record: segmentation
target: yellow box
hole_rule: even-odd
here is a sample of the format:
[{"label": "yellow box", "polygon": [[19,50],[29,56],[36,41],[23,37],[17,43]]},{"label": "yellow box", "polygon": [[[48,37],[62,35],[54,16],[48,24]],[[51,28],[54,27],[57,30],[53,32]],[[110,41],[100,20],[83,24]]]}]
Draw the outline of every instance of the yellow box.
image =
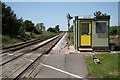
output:
[{"label": "yellow box", "polygon": [[91,37],[88,35],[81,35],[81,46],[91,46]]}]

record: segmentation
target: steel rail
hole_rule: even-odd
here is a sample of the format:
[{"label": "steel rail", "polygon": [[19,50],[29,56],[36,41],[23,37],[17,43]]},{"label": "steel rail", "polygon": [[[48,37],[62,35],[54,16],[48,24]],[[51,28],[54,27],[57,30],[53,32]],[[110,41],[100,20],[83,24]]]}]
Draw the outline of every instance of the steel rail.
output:
[{"label": "steel rail", "polygon": [[41,47],[42,47],[48,43],[54,40],[60,36],[59,34],[58,36],[57,36],[54,38],[38,46],[29,51],[23,53],[9,60],[5,62],[0,64],[0,66],[2,66],[18,58],[22,56],[26,53],[28,53],[36,50]]}]

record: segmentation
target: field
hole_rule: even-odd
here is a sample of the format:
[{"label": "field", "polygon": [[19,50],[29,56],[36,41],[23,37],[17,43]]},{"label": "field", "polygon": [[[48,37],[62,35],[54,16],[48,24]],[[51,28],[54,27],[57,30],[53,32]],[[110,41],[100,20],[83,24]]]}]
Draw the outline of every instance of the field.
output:
[{"label": "field", "polygon": [[[101,64],[95,64],[94,61],[93,61],[91,56],[85,56],[85,60],[87,65],[87,68],[88,68],[88,77],[92,77],[92,78],[117,78],[118,77],[118,62],[120,62],[120,59],[119,58],[120,58],[120,54],[118,54],[116,53],[114,54],[112,53],[111,55],[110,53],[104,53],[104,54],[96,54],[97,58],[100,60]],[[119,58],[118,58],[118,55],[119,55]],[[119,59],[119,61],[118,60]]]}]

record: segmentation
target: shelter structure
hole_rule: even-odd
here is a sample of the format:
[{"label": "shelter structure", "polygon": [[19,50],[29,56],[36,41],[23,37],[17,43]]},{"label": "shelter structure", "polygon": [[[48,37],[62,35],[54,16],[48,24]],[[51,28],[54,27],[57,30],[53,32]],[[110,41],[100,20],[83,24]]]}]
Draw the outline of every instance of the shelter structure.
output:
[{"label": "shelter structure", "polygon": [[74,46],[76,50],[79,50],[81,48],[90,48],[94,50],[109,50],[109,33],[110,19],[110,15],[104,15],[99,16],[85,17],[83,17],[75,16],[75,19],[73,21],[74,31],[73,29],[74,33]]}]

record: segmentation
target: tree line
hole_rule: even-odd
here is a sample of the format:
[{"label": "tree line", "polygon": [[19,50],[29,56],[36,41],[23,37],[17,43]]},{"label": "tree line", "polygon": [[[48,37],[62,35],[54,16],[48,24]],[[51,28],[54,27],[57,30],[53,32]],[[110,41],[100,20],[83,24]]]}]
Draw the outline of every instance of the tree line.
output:
[{"label": "tree line", "polygon": [[109,34],[112,35],[118,35],[118,28],[120,28],[120,26],[110,26],[109,30]]},{"label": "tree line", "polygon": [[[23,20],[22,18],[18,19],[16,15],[13,10],[12,10],[10,6],[8,6],[4,3],[0,3],[2,4],[1,8],[2,6],[2,34],[5,35],[11,35],[9,36],[14,35],[23,35],[26,33],[24,32],[29,32],[37,34],[41,34],[45,31],[46,31],[44,24],[45,23],[37,23],[36,25],[30,20]],[[53,27],[48,28],[47,31],[58,33],[60,31],[59,26],[60,25],[56,25],[56,26],[52,28]]]}]

